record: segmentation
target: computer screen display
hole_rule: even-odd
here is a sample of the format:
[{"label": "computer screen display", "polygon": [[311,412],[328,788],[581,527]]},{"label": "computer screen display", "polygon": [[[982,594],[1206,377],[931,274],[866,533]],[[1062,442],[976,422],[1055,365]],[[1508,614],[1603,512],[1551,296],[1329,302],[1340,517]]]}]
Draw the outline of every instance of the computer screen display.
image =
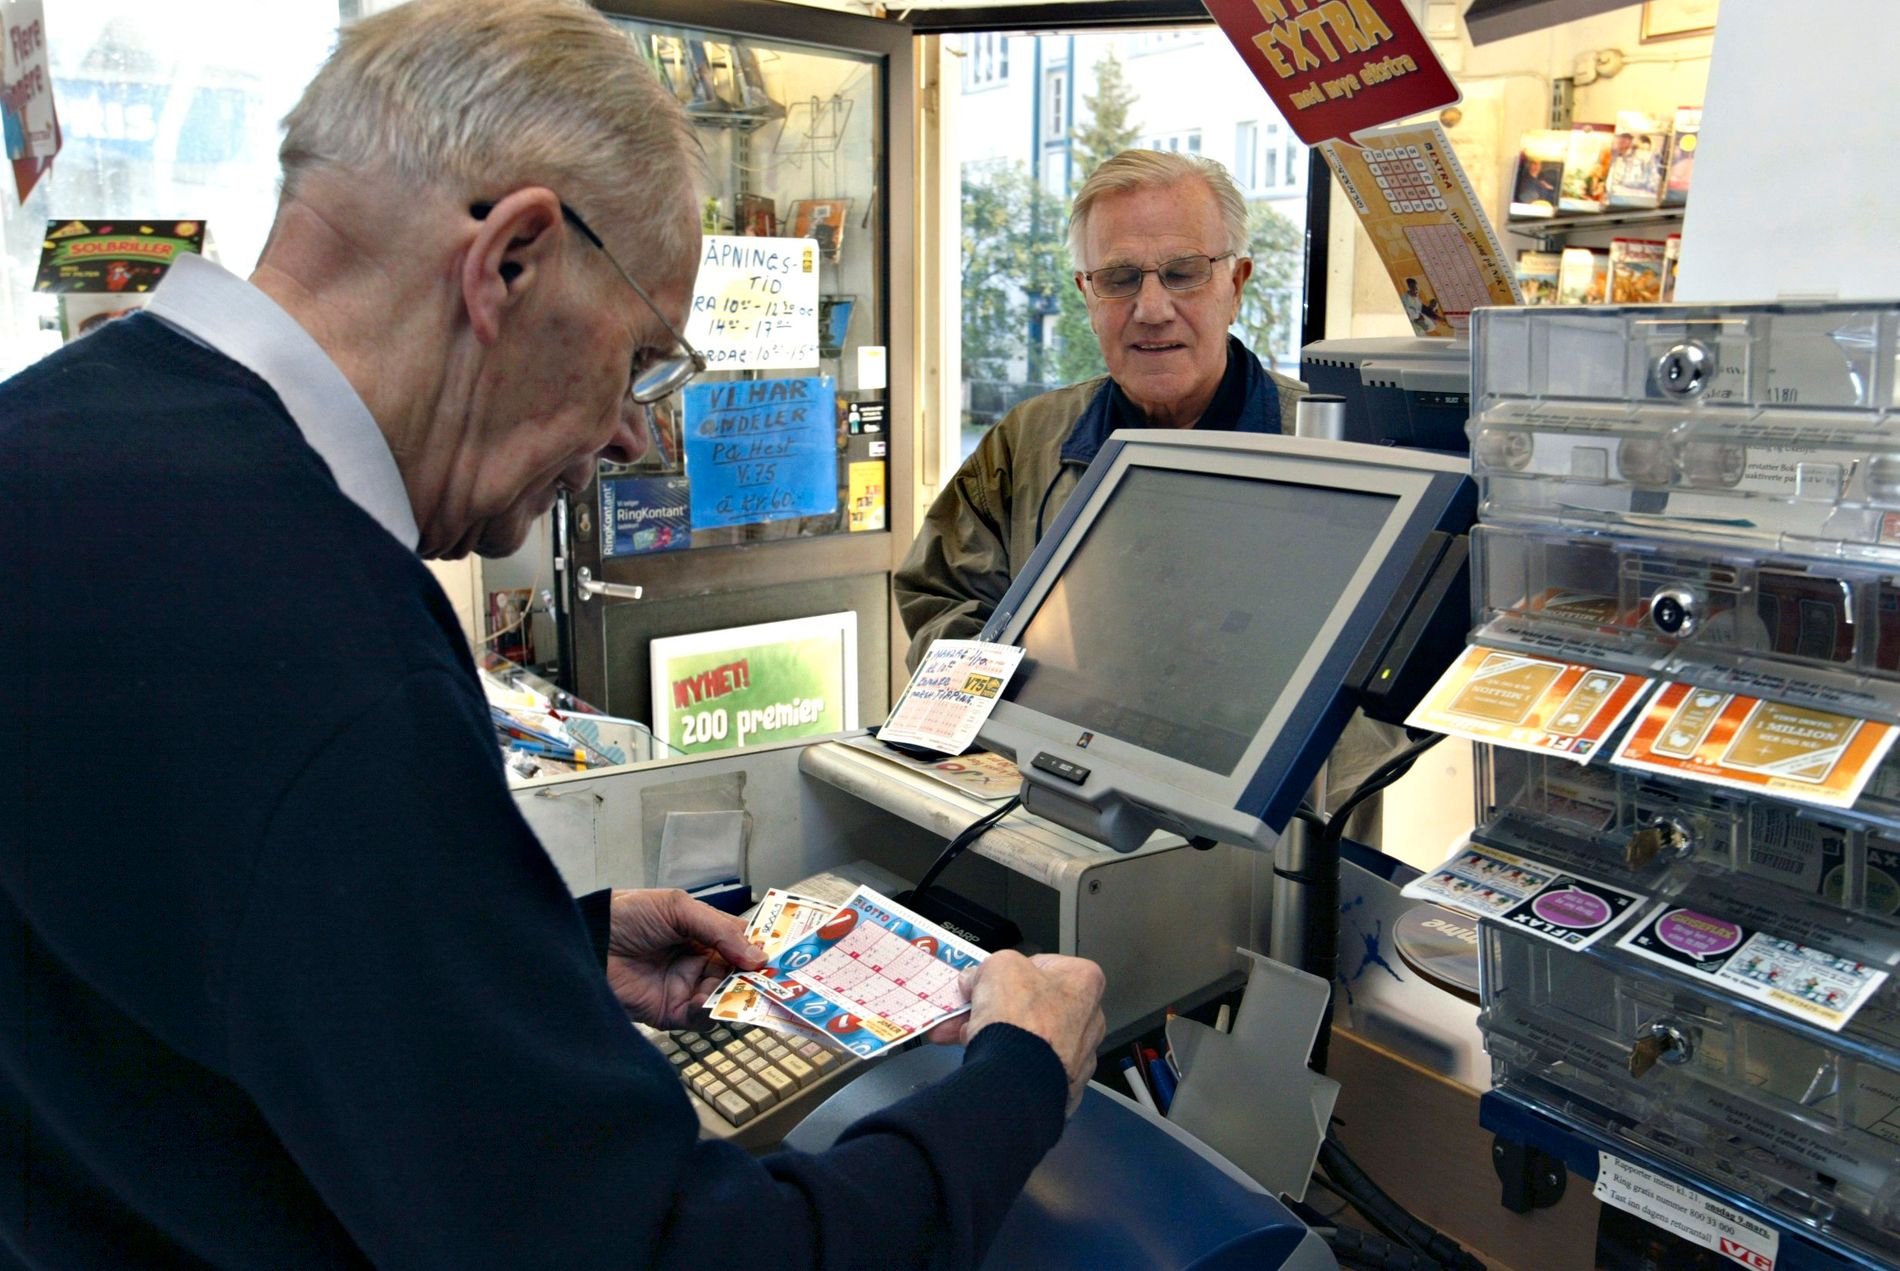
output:
[{"label": "computer screen display", "polygon": [[1023,707],[1218,774],[1232,773],[1341,597],[1341,581],[1360,569],[1398,502],[1397,496],[1199,471],[1130,467],[1020,634],[1026,656],[1005,697]]}]

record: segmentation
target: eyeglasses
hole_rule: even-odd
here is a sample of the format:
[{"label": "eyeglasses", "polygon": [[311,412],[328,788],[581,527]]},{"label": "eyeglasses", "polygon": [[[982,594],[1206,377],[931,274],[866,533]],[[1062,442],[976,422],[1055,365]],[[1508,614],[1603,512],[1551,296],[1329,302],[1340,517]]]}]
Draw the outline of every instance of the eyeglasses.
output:
[{"label": "eyeglasses", "polygon": [[[631,368],[628,395],[635,404],[651,405],[678,391],[709,366],[707,360],[661,312],[643,287],[631,276],[606,247],[601,237],[565,202],[560,202],[562,216],[598,249],[659,320],[676,342],[676,352],[647,362],[642,354],[636,352]],[[485,219],[495,204],[484,201],[471,204],[470,213],[477,219]]]},{"label": "eyeglasses", "polygon": [[1215,256],[1189,255],[1166,261],[1151,270],[1129,265],[1109,266],[1081,274],[1095,296],[1101,299],[1118,299],[1137,295],[1147,274],[1155,274],[1163,287],[1175,291],[1194,290],[1208,283],[1212,276],[1214,263],[1236,255],[1231,251]]}]

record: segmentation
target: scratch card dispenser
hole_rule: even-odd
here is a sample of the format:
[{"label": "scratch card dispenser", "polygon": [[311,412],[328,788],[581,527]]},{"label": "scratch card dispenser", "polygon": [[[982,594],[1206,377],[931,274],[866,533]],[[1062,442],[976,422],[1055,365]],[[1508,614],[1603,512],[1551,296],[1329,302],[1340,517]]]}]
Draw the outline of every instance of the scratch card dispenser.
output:
[{"label": "scratch card dispenser", "polygon": [[1496,745],[1560,755],[1579,763],[1588,762],[1653,681],[1648,678],[1574,663],[1532,657],[1474,645],[1451,667],[1407,720],[1407,725]]},{"label": "scratch card dispenser", "polygon": [[1612,764],[1828,807],[1852,807],[1900,733],[1894,726],[1824,711],[1679,683],[1665,683],[1654,695],[1612,759]]},{"label": "scratch card dispenser", "polygon": [[1479,918],[1490,918],[1570,949],[1587,948],[1615,928],[1621,919],[1643,899],[1640,895],[1486,846],[1468,843],[1460,846],[1440,868],[1403,888],[1402,896],[1427,900]]},{"label": "scratch card dispenser", "polygon": [[1618,943],[1630,953],[1781,1012],[1838,1032],[1887,979],[1889,974],[1859,961],[1762,932],[1726,917],[1664,904]]}]

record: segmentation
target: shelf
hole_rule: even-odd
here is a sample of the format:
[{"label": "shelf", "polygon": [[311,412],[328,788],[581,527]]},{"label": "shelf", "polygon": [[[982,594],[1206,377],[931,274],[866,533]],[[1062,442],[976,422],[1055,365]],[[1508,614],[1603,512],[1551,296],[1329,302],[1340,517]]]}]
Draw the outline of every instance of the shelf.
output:
[{"label": "shelf", "polygon": [[1506,221],[1508,232],[1531,238],[1549,238],[1563,236],[1577,231],[1636,228],[1652,226],[1681,225],[1685,209],[1680,206],[1654,209],[1631,209],[1540,218],[1514,218]]}]

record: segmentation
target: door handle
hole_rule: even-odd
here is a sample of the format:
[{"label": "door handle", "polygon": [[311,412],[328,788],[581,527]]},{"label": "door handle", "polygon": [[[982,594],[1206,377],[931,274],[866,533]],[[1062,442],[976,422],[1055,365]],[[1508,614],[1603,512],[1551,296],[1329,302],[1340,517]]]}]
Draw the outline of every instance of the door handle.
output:
[{"label": "door handle", "polygon": [[583,566],[577,571],[576,588],[582,600],[589,600],[597,596],[622,599],[638,600],[643,598],[643,588],[637,585],[615,584],[596,580],[592,577],[590,568]]}]

